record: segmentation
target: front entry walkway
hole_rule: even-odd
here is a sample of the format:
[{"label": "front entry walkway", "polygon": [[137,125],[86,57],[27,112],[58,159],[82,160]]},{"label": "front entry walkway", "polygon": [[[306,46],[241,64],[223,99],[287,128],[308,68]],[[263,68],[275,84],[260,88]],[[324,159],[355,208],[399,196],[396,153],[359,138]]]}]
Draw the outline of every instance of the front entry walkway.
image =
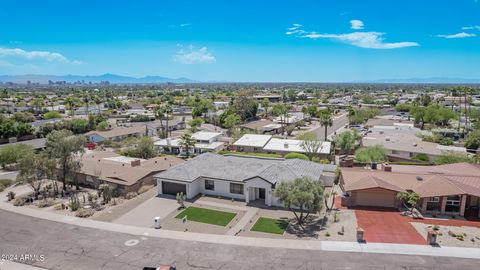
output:
[{"label": "front entry walkway", "polygon": [[364,231],[364,238],[367,242],[384,243],[413,244],[426,244],[426,240],[422,237],[410,223],[411,219],[401,215],[399,211],[392,209],[368,208],[363,208],[359,209],[355,209],[358,227],[362,228]]},{"label": "front entry walkway", "polygon": [[204,198],[200,198],[195,201],[196,204],[217,207],[235,210],[240,211],[244,211],[245,215],[231,228],[224,234],[229,235],[235,235],[243,229],[255,216],[258,212],[258,208],[254,207],[243,206],[237,205],[233,205],[228,203],[214,202],[207,200],[204,199]]}]

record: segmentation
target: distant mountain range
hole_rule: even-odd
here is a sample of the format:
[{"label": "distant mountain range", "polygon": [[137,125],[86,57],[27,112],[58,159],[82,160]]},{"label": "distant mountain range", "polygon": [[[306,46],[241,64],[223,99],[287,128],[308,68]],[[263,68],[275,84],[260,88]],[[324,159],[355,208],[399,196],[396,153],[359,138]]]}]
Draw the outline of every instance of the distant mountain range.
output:
[{"label": "distant mountain range", "polygon": [[85,76],[75,75],[38,75],[34,74],[20,75],[0,75],[0,82],[27,83],[28,80],[32,83],[48,84],[49,81],[65,81],[71,83],[82,81],[86,83],[90,82],[94,83],[98,83],[107,81],[113,84],[140,84],[163,83],[195,83],[196,81],[191,80],[187,78],[171,78],[159,76],[147,76],[138,78],[134,77],[111,74],[107,73],[102,75],[89,75]]},{"label": "distant mountain range", "polygon": [[378,83],[429,83],[450,84],[462,84],[460,83],[475,84],[480,83],[480,78],[478,79],[455,78],[444,77],[432,77],[428,78],[419,78],[397,79],[391,79],[379,80],[371,81],[369,82]]},{"label": "distant mountain range", "polygon": [[[107,81],[112,84],[144,84],[167,83],[201,83],[202,81],[197,81],[182,77],[178,78],[171,78],[159,76],[147,76],[138,78],[107,73],[102,75],[88,75],[84,76],[78,75],[39,75],[35,74],[17,75],[0,75],[0,82],[9,82],[21,84],[25,84],[29,81],[32,83],[48,84],[49,81],[64,81],[70,83],[80,82],[82,81],[86,83],[98,83]],[[345,82],[348,83],[408,83],[431,84],[480,84],[480,79],[453,78],[445,77],[432,77],[428,78],[418,78],[396,79],[387,79],[377,80],[359,81]],[[218,81],[203,81],[213,83]],[[314,83],[322,83],[320,82],[311,82]]]}]

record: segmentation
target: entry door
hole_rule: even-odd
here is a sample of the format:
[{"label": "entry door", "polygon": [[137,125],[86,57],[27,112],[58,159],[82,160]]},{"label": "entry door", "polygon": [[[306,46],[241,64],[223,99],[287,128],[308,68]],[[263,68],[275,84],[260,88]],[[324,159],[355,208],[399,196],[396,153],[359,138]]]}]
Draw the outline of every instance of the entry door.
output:
[{"label": "entry door", "polygon": [[259,188],[259,199],[265,199],[265,189],[263,188]]}]

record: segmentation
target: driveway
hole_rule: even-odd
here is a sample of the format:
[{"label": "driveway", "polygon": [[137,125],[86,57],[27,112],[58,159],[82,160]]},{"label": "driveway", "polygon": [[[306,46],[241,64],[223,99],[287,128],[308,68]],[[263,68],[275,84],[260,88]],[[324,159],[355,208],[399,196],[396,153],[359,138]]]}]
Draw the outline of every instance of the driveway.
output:
[{"label": "driveway", "polygon": [[153,227],[155,217],[160,217],[160,220],[164,218],[174,211],[179,207],[175,198],[156,197],[152,197],[123,215],[116,219],[111,222],[122,224],[144,227]]},{"label": "driveway", "polygon": [[409,222],[412,221],[409,217],[404,217],[397,210],[391,209],[369,208],[363,208],[361,209],[355,209],[355,213],[357,220],[358,227],[364,229],[364,237],[367,242],[386,243],[415,244],[426,244],[426,241]]}]

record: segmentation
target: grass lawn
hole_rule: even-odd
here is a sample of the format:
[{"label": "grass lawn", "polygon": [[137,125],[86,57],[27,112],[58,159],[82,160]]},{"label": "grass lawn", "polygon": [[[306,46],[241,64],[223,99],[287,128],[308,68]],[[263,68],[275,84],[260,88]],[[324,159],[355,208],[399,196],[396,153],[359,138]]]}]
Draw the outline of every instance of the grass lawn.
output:
[{"label": "grass lawn", "polygon": [[187,216],[187,221],[195,221],[205,223],[222,226],[226,226],[236,215],[236,213],[227,212],[196,207],[191,206],[186,209],[177,215],[176,218],[181,219]]},{"label": "grass lawn", "polygon": [[274,219],[262,217],[260,217],[250,230],[253,231],[268,233],[279,234],[283,234],[287,227],[289,223],[287,221],[279,219]]}]

